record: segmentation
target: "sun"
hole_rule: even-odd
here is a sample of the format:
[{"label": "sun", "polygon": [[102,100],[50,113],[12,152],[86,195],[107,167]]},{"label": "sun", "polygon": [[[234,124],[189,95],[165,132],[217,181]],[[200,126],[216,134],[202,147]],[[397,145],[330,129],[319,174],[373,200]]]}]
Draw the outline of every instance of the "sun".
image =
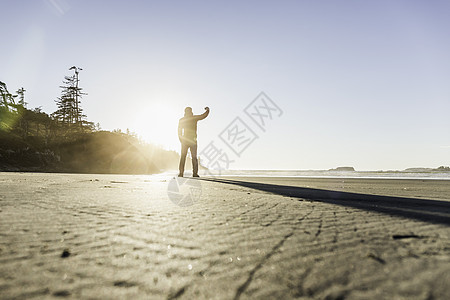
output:
[{"label": "sun", "polygon": [[157,145],[159,145],[168,150],[179,150],[179,143],[177,133],[178,125],[178,121],[182,116],[183,111],[178,108],[169,104],[171,103],[158,102],[147,104],[146,108],[136,114],[135,121],[131,129],[147,142]]}]

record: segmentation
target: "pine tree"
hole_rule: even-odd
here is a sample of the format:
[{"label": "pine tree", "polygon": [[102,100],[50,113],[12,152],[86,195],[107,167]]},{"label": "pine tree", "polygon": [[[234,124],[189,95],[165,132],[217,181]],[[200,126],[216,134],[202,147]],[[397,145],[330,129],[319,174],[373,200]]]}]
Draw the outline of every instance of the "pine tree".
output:
[{"label": "pine tree", "polygon": [[75,70],[75,74],[71,76],[65,76],[64,78],[63,85],[59,87],[62,89],[61,93],[61,97],[57,98],[56,102],[58,109],[53,113],[53,117],[62,124],[66,127],[70,127],[81,128],[85,122],[84,119],[87,117],[82,113],[83,111],[81,107],[81,99],[83,95],[88,95],[82,91],[83,89],[79,87],[79,71],[83,69],[74,66],[69,69],[71,70]]},{"label": "pine tree", "polygon": [[0,106],[3,106],[6,111],[8,111],[10,110],[10,106],[14,106],[15,105],[14,96],[10,93],[9,92],[5,83],[0,81]]},{"label": "pine tree", "polygon": [[26,107],[28,103],[26,101],[25,103],[24,97],[24,93],[27,91],[22,87],[16,91],[17,94],[19,98],[18,104],[24,106],[22,107]]}]

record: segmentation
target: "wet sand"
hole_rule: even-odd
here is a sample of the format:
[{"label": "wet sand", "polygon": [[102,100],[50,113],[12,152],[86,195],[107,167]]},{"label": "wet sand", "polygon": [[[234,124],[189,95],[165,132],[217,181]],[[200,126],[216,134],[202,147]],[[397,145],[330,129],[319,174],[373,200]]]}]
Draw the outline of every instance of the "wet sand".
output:
[{"label": "wet sand", "polygon": [[[210,178],[178,182],[179,193],[173,189],[174,180],[166,176],[95,175],[20,173],[0,173],[0,295],[2,299],[42,297],[176,299],[211,298],[222,299],[257,298],[344,299],[449,299],[450,261],[450,182],[442,180],[344,179],[236,177]],[[175,205],[173,195],[192,195],[193,205],[185,207]],[[192,187],[197,192],[189,194]]]}]

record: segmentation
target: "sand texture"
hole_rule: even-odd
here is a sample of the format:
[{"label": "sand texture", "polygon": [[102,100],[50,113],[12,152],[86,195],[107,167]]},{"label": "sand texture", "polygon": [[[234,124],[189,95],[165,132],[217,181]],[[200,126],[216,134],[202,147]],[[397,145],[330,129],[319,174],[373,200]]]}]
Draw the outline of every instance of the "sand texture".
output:
[{"label": "sand texture", "polygon": [[450,299],[450,180],[405,180],[282,178],[204,178],[195,181],[194,205],[184,207],[174,204],[168,194],[176,192],[168,186],[173,182],[169,176],[95,175],[21,173],[0,173],[0,299],[52,298],[57,297],[116,299],[291,299]]}]

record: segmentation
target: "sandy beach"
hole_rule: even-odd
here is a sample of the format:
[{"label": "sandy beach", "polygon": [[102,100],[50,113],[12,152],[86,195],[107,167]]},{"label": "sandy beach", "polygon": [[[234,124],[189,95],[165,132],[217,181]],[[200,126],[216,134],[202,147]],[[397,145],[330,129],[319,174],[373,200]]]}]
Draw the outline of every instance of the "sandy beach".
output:
[{"label": "sandy beach", "polygon": [[21,299],[58,297],[118,299],[130,298],[141,299],[291,299],[450,299],[450,181],[445,180],[243,177],[204,178],[178,181],[167,175],[108,175],[21,173],[0,173],[0,299]]}]

